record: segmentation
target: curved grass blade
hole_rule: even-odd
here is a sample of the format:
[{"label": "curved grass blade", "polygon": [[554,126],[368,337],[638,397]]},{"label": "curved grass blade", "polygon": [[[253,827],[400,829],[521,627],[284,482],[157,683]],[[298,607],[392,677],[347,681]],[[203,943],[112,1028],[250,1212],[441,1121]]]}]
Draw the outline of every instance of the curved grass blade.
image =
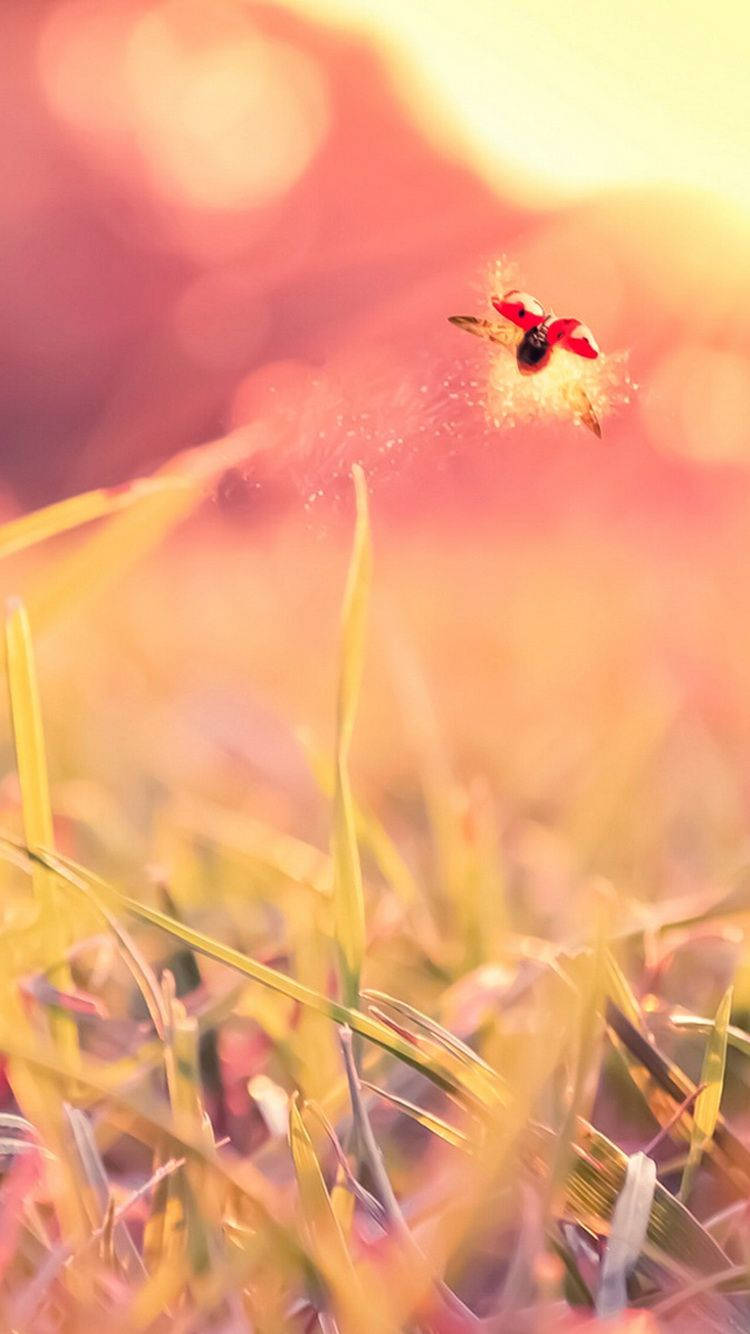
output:
[{"label": "curved grass blade", "polygon": [[325,1271],[338,1271],[338,1276],[349,1281],[356,1286],[357,1282],[353,1263],[336,1217],[311,1138],[304,1123],[299,1105],[299,1094],[295,1092],[290,1100],[289,1113],[289,1139],[305,1225],[313,1252]]},{"label": "curved grass blade", "polygon": [[319,1270],[333,1299],[334,1308],[346,1330],[363,1330],[364,1302],[363,1293],[324,1179],[313,1144],[299,1108],[299,1096],[296,1091],[289,1103],[289,1140],[298,1188],[304,1226],[309,1246]]},{"label": "curved grass blade", "polygon": [[[671,1013],[668,1017],[670,1026],[682,1031],[694,1031],[703,1035],[708,1035],[712,1030],[714,1021],[708,1018],[690,1014],[681,1014]],[[734,1025],[727,1025],[727,1044],[745,1056],[750,1056],[750,1034]]]},{"label": "curved grass blade", "polygon": [[188,807],[183,802],[174,820],[180,835],[204,843],[209,843],[227,858],[250,868],[258,878],[273,876],[274,882],[296,887],[310,895],[330,900],[332,892],[332,863],[328,854],[299,838],[279,831],[244,812],[238,812],[202,802]]},{"label": "curved grass blade", "polygon": [[[456,1314],[473,1324],[474,1316],[463,1303],[433,1272],[427,1259],[410,1232],[388,1175],[382,1153],[373,1132],[361,1090],[361,1085],[354,1056],[351,1030],[345,1027],[338,1032],[349,1089],[353,1120],[357,1133],[363,1163],[367,1166],[373,1185],[386,1216],[388,1229],[398,1241],[403,1273],[399,1276],[402,1302],[406,1301],[398,1320],[400,1327],[408,1322],[407,1311],[411,1314],[419,1310],[434,1290],[433,1298],[443,1307],[446,1315]],[[407,1295],[405,1290],[407,1273],[411,1290]]]},{"label": "curved grass blade", "polygon": [[712,1028],[707,1041],[699,1082],[702,1086],[694,1104],[689,1152],[678,1197],[685,1202],[688,1198],[706,1146],[712,1141],[717,1125],[725,1076],[728,1028],[734,987],[730,986],[720,1001]]},{"label": "curved grass blade", "polygon": [[[71,1132],[73,1141],[88,1187],[87,1194],[92,1226],[102,1227],[113,1199],[107,1175],[89,1118],[78,1108],[65,1104],[65,1112]],[[145,1273],[142,1260],[125,1223],[118,1223],[113,1229],[112,1242],[116,1256],[124,1268]]]},{"label": "curved grass blade", "polygon": [[418,1123],[437,1137],[442,1139],[452,1146],[468,1153],[472,1152],[474,1147],[470,1138],[462,1131],[436,1115],[431,1113],[411,1102],[365,1080],[361,1080],[362,1087],[366,1088],[398,1110]]},{"label": "curved grass blade", "polygon": [[112,579],[120,577],[193,511],[223,472],[241,463],[268,443],[268,432],[257,427],[243,427],[217,440],[183,451],[171,459],[151,477],[151,487],[142,493],[139,504],[123,509],[89,538],[44,571],[30,586],[27,599],[34,628],[45,628],[59,618],[61,613],[100,593]]},{"label": "curved grass blade", "polygon": [[368,989],[361,994],[365,1000],[377,1002],[378,1007],[389,1008],[410,1022],[423,1034],[452,1058],[452,1062],[462,1069],[472,1085],[483,1086],[493,1090],[495,1099],[502,1084],[501,1077],[470,1047],[448,1030],[408,1003],[375,989]]},{"label": "curved grass blade", "polygon": [[348,770],[349,753],[362,674],[367,607],[372,567],[372,554],[365,475],[360,465],[355,465],[352,471],[356,498],[356,518],[354,542],[343,603],[339,676],[336,717],[335,770],[331,848],[333,864],[333,894],[335,937],[338,951],[342,997],[348,1005],[357,1005],[360,976],[365,947],[365,917],[362,875],[357,842],[355,813]]},{"label": "curved grass blade", "polygon": [[54,872],[64,881],[96,903],[103,899],[140,921],[161,930],[192,949],[342,1025],[347,1023],[352,1030],[424,1075],[443,1090],[457,1095],[479,1112],[496,1112],[503,1103],[503,1086],[499,1075],[475,1055],[476,1069],[467,1062],[462,1066],[445,1060],[446,1052],[437,1051],[426,1053],[368,1014],[330,999],[269,965],[250,959],[240,951],[118,891],[68,858],[45,850],[27,848],[6,834],[0,836],[0,854],[19,864],[38,862]]},{"label": "curved grass blade", "polygon": [[6,558],[56,536],[63,534],[95,520],[109,516],[137,504],[159,492],[177,488],[185,488],[186,480],[176,475],[169,476],[163,473],[154,477],[139,478],[119,486],[97,488],[59,501],[0,524],[0,559]]}]

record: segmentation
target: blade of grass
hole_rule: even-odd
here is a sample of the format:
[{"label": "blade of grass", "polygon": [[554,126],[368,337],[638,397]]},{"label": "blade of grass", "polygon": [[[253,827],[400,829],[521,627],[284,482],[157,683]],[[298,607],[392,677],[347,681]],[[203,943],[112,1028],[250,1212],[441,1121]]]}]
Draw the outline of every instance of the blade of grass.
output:
[{"label": "blade of grass", "polygon": [[451,1058],[451,1062],[470,1074],[472,1082],[489,1083],[496,1089],[502,1082],[501,1077],[475,1051],[444,1027],[410,1004],[373,988],[362,992],[363,1000],[378,1002],[378,1007],[394,1009],[398,1015],[404,1017]]},{"label": "blade of grass", "polygon": [[224,856],[251,870],[255,878],[273,878],[275,887],[280,882],[300,889],[308,895],[330,900],[332,889],[332,863],[328,854],[294,836],[280,832],[243,812],[236,812],[203,802],[190,806],[183,802],[174,819],[180,835],[214,847]]},{"label": "blade of grass", "polygon": [[409,1101],[363,1079],[362,1086],[368,1089],[389,1104],[421,1125],[428,1131],[449,1144],[466,1152],[473,1152],[474,1146],[469,1136],[443,1119]]},{"label": "blade of grass", "polygon": [[[618,1198],[624,1185],[628,1160],[624,1152],[585,1121],[580,1121],[573,1149],[573,1158],[565,1184],[564,1195],[565,1214],[568,1219],[593,1232],[608,1233]],[[689,1211],[657,1181],[647,1231],[647,1244],[656,1259],[672,1272],[682,1276],[691,1271],[705,1274],[720,1273],[730,1264],[727,1255]],[[532,1125],[527,1132],[524,1158],[533,1173],[544,1177],[548,1171],[548,1155],[554,1132],[546,1128]]]},{"label": "blade of grass", "polygon": [[358,1002],[360,976],[365,947],[365,917],[362,875],[357,842],[355,815],[348,769],[349,754],[362,673],[367,609],[372,561],[366,481],[362,468],[356,464],[352,471],[356,500],[355,534],[342,611],[340,662],[336,717],[335,770],[331,846],[333,875],[334,924],[340,971],[341,993],[346,1004],[353,1006]]},{"label": "blade of grass", "polygon": [[186,480],[176,475],[161,474],[154,477],[139,478],[120,486],[97,488],[59,501],[0,524],[0,559],[6,558],[44,541],[135,505],[159,492],[186,486]]},{"label": "blade of grass", "polygon": [[30,586],[27,597],[31,621],[36,630],[45,629],[74,607],[78,607],[88,598],[94,598],[115,578],[120,577],[194,510],[223,472],[244,462],[268,443],[268,432],[260,427],[246,427],[204,445],[186,450],[171,459],[153,475],[151,492],[145,491],[138,504],[114,516],[89,538],[56,562],[54,570],[46,568]]},{"label": "blade of grass", "polygon": [[[607,1027],[614,1046],[621,1056],[626,1069],[652,1115],[662,1128],[672,1123],[675,1110],[682,1109],[683,1115],[671,1127],[676,1137],[689,1139],[692,1133],[693,1113],[687,1109],[690,1097],[697,1094],[696,1086],[675,1063],[664,1056],[654,1042],[633,1026],[610,999],[606,1008]],[[712,1138],[706,1142],[705,1151],[710,1152],[717,1169],[745,1193],[750,1189],[750,1152],[719,1113]]]},{"label": "blade of grass", "polygon": [[[355,829],[359,845],[367,850],[387,883],[394,891],[404,906],[409,909],[417,905],[424,907],[421,893],[417,881],[390,835],[374,813],[355,800],[354,805]],[[317,748],[305,733],[300,738],[314,777],[323,794],[333,800],[335,790],[335,767]]]},{"label": "blade of grass", "polygon": [[0,853],[19,864],[37,861],[56,873],[63,881],[95,901],[102,898],[138,920],[157,928],[196,951],[294,1000],[338,1024],[348,1024],[354,1031],[417,1070],[446,1091],[455,1093],[480,1112],[489,1113],[497,1111],[504,1101],[503,1084],[498,1074],[474,1056],[475,1065],[465,1060],[463,1065],[445,1060],[447,1052],[437,1051],[426,1053],[402,1038],[386,1025],[358,1010],[334,1001],[270,966],[251,959],[240,951],[118,891],[68,858],[46,850],[26,848],[9,835],[0,835]]},{"label": "blade of grass", "polygon": [[[212,1262],[219,1263],[217,1240],[220,1223],[221,1205],[201,1164],[192,1159],[162,1181],[154,1194],[146,1234],[146,1247],[156,1279],[161,1268],[187,1263],[187,1274],[197,1299],[208,1295]],[[164,1047],[166,1078],[173,1125],[181,1134],[198,1142],[205,1140],[208,1151],[213,1150],[213,1137],[202,1103],[197,1020],[186,1013],[184,1005],[177,999],[173,974],[168,971],[163,975],[162,990],[168,1019]],[[153,1169],[158,1172],[169,1155],[168,1151],[157,1150]]]},{"label": "blade of grass", "polygon": [[[86,1114],[79,1109],[66,1104],[65,1111],[75,1147],[88,1184],[92,1225],[95,1229],[103,1225],[109,1208],[113,1201],[108,1177],[97,1145],[92,1126]],[[139,1253],[125,1224],[121,1223],[114,1227],[112,1239],[115,1253],[121,1265],[132,1272],[144,1273],[144,1266]]]},{"label": "blade of grass", "polygon": [[626,1280],[637,1263],[646,1239],[656,1184],[656,1164],[652,1159],[639,1152],[630,1156],[627,1163],[625,1182],[616,1202],[603,1263],[596,1301],[596,1312],[601,1320],[619,1314],[628,1304]]},{"label": "blade of grass", "polygon": [[605,964],[606,912],[604,903],[597,901],[597,933],[593,948],[579,954],[568,975],[576,990],[575,1016],[571,1028],[570,1057],[573,1068],[572,1084],[560,1127],[557,1133],[543,1207],[545,1224],[550,1213],[555,1210],[558,1192],[566,1180],[573,1151],[577,1123],[594,1094],[590,1086],[592,1072],[599,1053],[603,1031],[602,1004],[605,988]]},{"label": "blade of grass", "polygon": [[643,1015],[637,999],[624,973],[610,949],[606,948],[604,952],[605,984],[607,993],[621,1011],[636,1028],[643,1029]]},{"label": "blade of grass", "polygon": [[[339,1039],[344,1061],[350,1096],[353,1118],[362,1152],[362,1160],[368,1167],[377,1196],[383,1208],[389,1228],[398,1242],[400,1251],[399,1266],[401,1272],[399,1325],[406,1324],[409,1316],[421,1307],[427,1295],[434,1289],[434,1298],[449,1315],[455,1313],[473,1323],[473,1314],[432,1272],[425,1256],[413,1239],[390,1181],[380,1148],[373,1132],[361,1090],[361,1085],[354,1056],[351,1030],[345,1026],[339,1031]],[[407,1295],[407,1277],[409,1290]]]},{"label": "blade of grass", "polygon": [[[54,847],[54,834],[40,700],[28,617],[21,601],[13,598],[7,606],[5,633],[8,684],[17,768],[21,793],[23,825],[26,842],[31,847]],[[58,887],[47,869],[38,864],[32,875],[32,888],[40,907],[39,928],[43,934],[47,968],[50,981],[61,992],[71,992],[74,988],[67,956],[69,942]],[[72,1015],[59,1010],[50,1015],[50,1025],[54,1040],[70,1061],[74,1062],[78,1048],[77,1026]]]},{"label": "blade of grass", "polygon": [[362,1186],[353,1173],[344,1150],[333,1127],[321,1106],[317,1102],[308,1100],[305,1105],[306,1111],[319,1122],[326,1134],[335,1152],[338,1165],[345,1178],[347,1189],[379,1226],[385,1230],[387,1222],[386,1214],[378,1199]]},{"label": "blade of grass", "polygon": [[289,1140],[298,1188],[305,1232],[317,1265],[332,1296],[335,1309],[347,1322],[361,1328],[361,1320],[357,1314],[357,1307],[362,1315],[363,1293],[325,1182],[311,1138],[305,1125],[299,1105],[299,1096],[296,1092],[290,1100],[289,1115]]},{"label": "blade of grass", "polygon": [[718,1006],[712,1029],[707,1040],[699,1083],[703,1086],[694,1104],[691,1136],[687,1162],[683,1175],[679,1193],[680,1200],[684,1202],[688,1199],[705,1149],[713,1138],[718,1120],[726,1066],[727,1036],[734,987],[729,986]]},{"label": "blade of grass", "polygon": [[[712,1030],[714,1021],[708,1018],[690,1014],[681,1014],[671,1013],[669,1017],[670,1026],[682,1031],[688,1031],[692,1030],[705,1035],[709,1034]],[[750,1034],[734,1025],[729,1025],[727,1029],[727,1043],[744,1056],[750,1056]]]}]

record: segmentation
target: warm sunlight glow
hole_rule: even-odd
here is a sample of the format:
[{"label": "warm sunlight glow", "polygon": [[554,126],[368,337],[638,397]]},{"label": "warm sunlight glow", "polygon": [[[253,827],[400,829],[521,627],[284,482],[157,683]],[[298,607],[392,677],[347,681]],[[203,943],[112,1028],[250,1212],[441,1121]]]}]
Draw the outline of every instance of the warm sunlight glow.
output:
[{"label": "warm sunlight glow", "polygon": [[321,73],[305,54],[285,44],[260,37],[245,18],[227,9],[226,16],[204,4],[182,6],[169,3],[149,9],[140,17],[116,7],[111,13],[97,13],[95,5],[76,3],[55,11],[44,31],[40,48],[40,71],[50,104],[67,122],[121,164],[136,151],[147,164],[155,191],[174,202],[215,210],[262,205],[284,193],[303,172],[322,141],[327,127],[327,98]]},{"label": "warm sunlight glow", "polygon": [[698,343],[681,346],[672,354],[664,358],[654,371],[644,405],[647,426],[654,443],[665,450],[680,452],[703,462],[746,462],[750,456],[750,360],[735,353]]},{"label": "warm sunlight glow", "polygon": [[579,0],[575,5],[546,0],[523,4],[501,0],[474,0],[469,8],[444,0],[414,6],[393,0],[285,0],[298,9],[348,25],[356,23],[389,48],[397,68],[399,90],[424,130],[474,161],[490,179],[517,194],[577,193],[603,186],[674,183],[701,187],[750,207],[750,98],[747,71],[750,13],[746,0],[726,0],[719,6],[691,0],[677,7],[672,0],[633,0],[627,4],[602,4],[600,0]]},{"label": "warm sunlight glow", "polygon": [[143,147],[159,183],[197,206],[238,208],[261,204],[284,192],[302,172],[320,142],[325,126],[325,98],[319,75],[308,58],[286,46],[249,35],[238,40],[233,34],[215,43],[189,41],[179,30],[178,11],[173,8],[147,13],[134,29],[125,63],[134,96],[136,122]]}]

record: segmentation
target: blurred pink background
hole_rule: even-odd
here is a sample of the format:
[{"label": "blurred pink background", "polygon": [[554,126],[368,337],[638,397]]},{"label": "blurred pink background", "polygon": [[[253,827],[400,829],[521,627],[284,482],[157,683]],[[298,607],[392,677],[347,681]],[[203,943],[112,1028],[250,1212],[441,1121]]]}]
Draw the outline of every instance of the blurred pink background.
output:
[{"label": "blurred pink background", "polygon": [[[614,186],[540,204],[538,183],[525,204],[522,180],[511,163],[495,191],[451,150],[428,140],[400,94],[385,53],[364,35],[325,26],[281,7],[217,4],[6,0],[0,76],[5,111],[0,128],[3,338],[0,385],[4,485],[26,505],[135,475],[183,446],[216,435],[236,421],[281,413],[292,429],[261,466],[255,507],[282,492],[325,499],[356,457],[381,476],[382,502],[414,513],[440,497],[528,517],[616,515],[628,525],[669,513],[715,523],[745,507],[750,399],[750,278],[747,217],[736,202],[678,184]],[[503,254],[519,266],[524,284],[547,303],[588,321],[605,350],[628,349],[637,399],[607,423],[602,447],[566,422],[498,432],[488,428],[465,386],[486,374],[487,351],[447,325],[447,314],[484,309],[487,266]],[[533,150],[534,120],[555,114],[543,103],[524,120]],[[498,41],[498,98],[503,95],[502,44]]]}]

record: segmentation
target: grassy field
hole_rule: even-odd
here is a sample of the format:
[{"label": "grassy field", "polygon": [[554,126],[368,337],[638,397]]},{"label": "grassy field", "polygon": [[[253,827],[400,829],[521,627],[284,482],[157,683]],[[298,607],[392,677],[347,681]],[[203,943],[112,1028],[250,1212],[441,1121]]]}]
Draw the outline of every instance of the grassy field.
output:
[{"label": "grassy field", "polygon": [[[381,543],[362,469],[352,470],[353,518],[332,518],[334,540],[227,532],[205,506],[226,470],[253,452],[253,431],[241,431],[126,487],[78,497],[0,526],[5,595],[6,746],[2,806],[0,1302],[2,1329],[214,1332],[369,1331],[740,1330],[748,1328],[750,1151],[745,1147],[750,1008],[744,881],[742,625],[726,646],[727,608],[706,584],[662,564],[625,565],[614,544],[594,567],[581,536],[483,550],[482,539],[421,547],[419,534]],[[675,682],[690,680],[702,708],[688,707]]]}]

